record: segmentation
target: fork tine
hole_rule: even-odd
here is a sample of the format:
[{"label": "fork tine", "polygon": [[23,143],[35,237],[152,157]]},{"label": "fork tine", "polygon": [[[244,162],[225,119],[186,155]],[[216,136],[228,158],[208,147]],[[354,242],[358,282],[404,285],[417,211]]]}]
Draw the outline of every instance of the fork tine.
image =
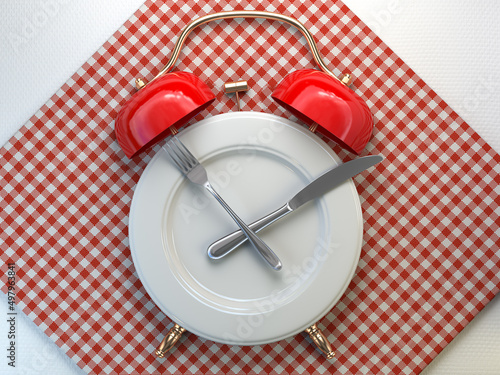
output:
[{"label": "fork tine", "polygon": [[184,152],[176,142],[168,142],[170,143],[170,147],[172,151],[176,156],[179,161],[184,165],[184,167],[190,170],[195,166],[193,163],[190,159],[191,159],[188,154],[187,156]]},{"label": "fork tine", "polygon": [[165,150],[166,150],[172,160],[176,165],[181,172],[186,173],[189,171],[189,168],[177,154],[174,149],[170,143],[171,142],[167,142]]},{"label": "fork tine", "polygon": [[185,145],[176,137],[174,136],[173,138],[180,152],[182,152],[185,157],[191,162],[192,166],[193,167],[200,163],[198,161]]}]

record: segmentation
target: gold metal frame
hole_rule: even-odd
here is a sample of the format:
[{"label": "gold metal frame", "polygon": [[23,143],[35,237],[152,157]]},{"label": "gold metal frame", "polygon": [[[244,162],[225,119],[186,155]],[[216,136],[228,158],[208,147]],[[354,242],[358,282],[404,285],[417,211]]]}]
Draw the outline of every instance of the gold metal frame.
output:
[{"label": "gold metal frame", "polygon": [[170,58],[165,66],[151,81],[147,83],[141,78],[136,79],[136,87],[138,90],[146,86],[150,83],[172,70],[179,56],[181,50],[188,36],[193,30],[199,26],[212,21],[224,19],[245,18],[261,18],[271,20],[277,20],[295,27],[299,30],[306,39],[315,61],[322,71],[330,75],[344,84],[348,85],[352,82],[352,78],[349,74],[343,75],[340,79],[335,76],[333,72],[328,69],[321,56],[315,41],[310,31],[301,23],[297,20],[291,17],[275,13],[262,11],[248,11],[242,10],[238,11],[219,12],[203,16],[192,21],[183,29],[175,45]]}]

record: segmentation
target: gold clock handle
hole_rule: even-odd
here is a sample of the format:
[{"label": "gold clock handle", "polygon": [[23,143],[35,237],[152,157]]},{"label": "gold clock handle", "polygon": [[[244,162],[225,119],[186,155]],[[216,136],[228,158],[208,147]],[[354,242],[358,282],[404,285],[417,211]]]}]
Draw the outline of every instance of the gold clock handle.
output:
[{"label": "gold clock handle", "polygon": [[295,27],[299,30],[306,39],[313,55],[314,59],[322,71],[334,77],[342,82],[344,78],[338,79],[328,68],[324,62],[317,47],[316,43],[310,31],[301,23],[297,20],[291,17],[275,13],[262,11],[249,11],[242,10],[238,11],[234,11],[220,12],[206,15],[198,18],[190,22],[182,31],[175,45],[170,58],[164,68],[147,84],[140,77],[136,81],[137,90],[142,88],[164,74],[169,72],[174,66],[178,58],[181,49],[188,35],[197,27],[211,21],[223,19],[246,18],[260,18],[280,21]]},{"label": "gold clock handle", "polygon": [[162,341],[158,349],[155,353],[159,358],[163,358],[168,351],[173,348],[173,347],[181,337],[186,330],[177,324],[174,325],[167,334]]},{"label": "gold clock handle", "polygon": [[336,355],[332,349],[330,344],[322,332],[317,326],[318,325],[314,324],[305,330],[317,346],[326,356],[329,359],[331,359]]}]

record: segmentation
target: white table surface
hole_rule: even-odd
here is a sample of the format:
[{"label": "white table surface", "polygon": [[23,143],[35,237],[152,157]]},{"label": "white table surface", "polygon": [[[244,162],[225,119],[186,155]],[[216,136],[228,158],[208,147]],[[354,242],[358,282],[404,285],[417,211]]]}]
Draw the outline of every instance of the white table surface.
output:
[{"label": "white table surface", "polygon": [[[500,152],[500,22],[500,3],[490,0],[479,2],[457,0],[442,2],[427,0],[416,2],[392,0],[343,0],[393,50],[498,152]],[[3,88],[0,98],[0,145],[4,145],[8,140],[53,94],[142,4],[143,0],[74,1],[62,0],[25,0],[17,2],[1,1],[0,6],[0,66]],[[444,350],[424,371],[425,375],[450,374],[500,374],[500,299],[498,295]],[[19,313],[17,321],[17,339],[16,368],[7,367],[6,355],[0,355],[0,374],[33,374],[70,375],[83,373],[25,314]],[[0,292],[0,347],[7,347],[7,301],[4,294]]]}]

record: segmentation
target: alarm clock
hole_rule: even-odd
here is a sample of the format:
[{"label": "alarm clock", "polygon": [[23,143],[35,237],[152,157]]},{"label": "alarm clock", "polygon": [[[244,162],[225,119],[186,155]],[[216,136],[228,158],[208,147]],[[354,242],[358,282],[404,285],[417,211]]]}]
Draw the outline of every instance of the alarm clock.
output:
[{"label": "alarm clock", "polygon": [[[242,10],[210,14],[194,20],[183,29],[165,67],[150,81],[136,80],[137,91],[120,109],[115,122],[116,140],[128,158],[140,157],[143,152],[172,134],[177,134],[213,176],[230,201],[250,218],[256,217],[285,195],[306,184],[326,169],[341,163],[338,157],[316,132],[330,139],[356,156],[363,151],[372,134],[373,118],[364,100],[348,87],[353,79],[348,74],[338,78],[325,66],[310,30],[294,18],[270,12]],[[217,342],[240,345],[257,345],[277,341],[305,330],[329,359],[334,355],[329,342],[316,324],[340,299],[352,277],[359,258],[362,241],[362,220],[359,199],[352,181],[348,181],[285,221],[262,233],[288,266],[278,275],[261,266],[250,251],[241,250],[218,261],[207,258],[205,247],[234,228],[215,206],[181,176],[163,151],[154,156],[141,176],[132,201],[129,232],[132,257],[140,279],[154,302],[175,324],[160,344],[156,354],[162,358],[186,331]],[[261,18],[280,21],[295,27],[304,35],[319,69],[301,69],[290,73],[275,87],[271,95],[276,102],[309,126],[303,126],[276,115],[249,111],[240,111],[212,116],[180,130],[187,122],[211,104],[216,99],[209,86],[193,73],[173,69],[181,49],[191,30],[210,21],[234,18]],[[246,81],[226,83],[224,92],[236,94],[239,109],[239,93],[248,89]]]}]

